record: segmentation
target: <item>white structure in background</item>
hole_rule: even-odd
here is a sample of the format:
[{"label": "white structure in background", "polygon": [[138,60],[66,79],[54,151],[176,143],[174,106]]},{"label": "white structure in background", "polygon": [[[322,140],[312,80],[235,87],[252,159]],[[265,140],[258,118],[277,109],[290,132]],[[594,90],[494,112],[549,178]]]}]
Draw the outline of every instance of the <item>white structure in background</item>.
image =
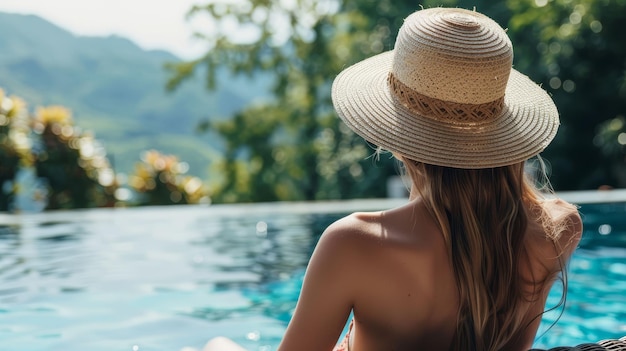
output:
[{"label": "white structure in background", "polygon": [[410,179],[399,176],[395,176],[387,178],[387,198],[408,198],[409,194],[410,184]]}]

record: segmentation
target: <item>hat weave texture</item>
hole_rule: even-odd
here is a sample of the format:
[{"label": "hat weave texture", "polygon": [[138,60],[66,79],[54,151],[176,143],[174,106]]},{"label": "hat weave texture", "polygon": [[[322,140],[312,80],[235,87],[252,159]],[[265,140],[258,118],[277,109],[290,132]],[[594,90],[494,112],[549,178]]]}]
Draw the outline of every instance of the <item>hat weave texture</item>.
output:
[{"label": "hat weave texture", "polygon": [[348,126],[369,142],[417,161],[440,166],[471,169],[497,167],[521,162],[541,152],[555,136],[559,125],[558,112],[552,100],[542,88],[512,68],[513,51],[511,43],[505,32],[495,21],[475,11],[453,8],[434,8],[417,11],[408,17],[401,28],[393,50],[369,58],[347,68],[338,75],[333,83],[332,98],[337,113]]}]

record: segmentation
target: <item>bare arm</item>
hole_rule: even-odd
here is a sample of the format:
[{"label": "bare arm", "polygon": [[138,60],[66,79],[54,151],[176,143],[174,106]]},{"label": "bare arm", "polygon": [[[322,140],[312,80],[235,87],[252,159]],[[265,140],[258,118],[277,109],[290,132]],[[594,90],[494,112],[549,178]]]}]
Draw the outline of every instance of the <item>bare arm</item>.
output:
[{"label": "bare arm", "polygon": [[556,238],[559,249],[558,255],[563,257],[565,262],[569,261],[570,258],[578,246],[582,236],[583,227],[581,218],[576,207],[561,200],[557,200],[556,203],[561,209],[557,212],[556,222],[561,223],[560,226],[561,230]]},{"label": "bare arm", "polygon": [[333,349],[347,320],[353,305],[353,295],[354,286],[351,281],[353,276],[350,271],[353,250],[350,229],[341,221],[330,226],[322,236],[314,252],[307,268],[301,293],[292,319],[288,327],[285,335],[278,349],[280,351],[324,351]]}]

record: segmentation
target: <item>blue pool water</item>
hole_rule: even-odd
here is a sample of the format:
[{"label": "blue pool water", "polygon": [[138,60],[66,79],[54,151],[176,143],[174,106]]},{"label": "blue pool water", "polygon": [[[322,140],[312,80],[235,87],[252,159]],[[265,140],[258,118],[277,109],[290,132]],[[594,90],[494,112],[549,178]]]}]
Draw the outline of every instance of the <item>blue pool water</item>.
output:
[{"label": "blue pool water", "polygon": [[[167,207],[76,211],[23,215],[0,215],[0,351],[77,350],[160,350],[177,351],[187,346],[199,348],[212,336],[222,335],[235,339],[250,350],[268,351],[275,350],[289,320],[297,298],[305,265],[319,235],[327,225],[348,211],[389,207],[389,203],[361,202],[326,204],[277,204],[195,207]],[[541,328],[553,327],[535,342],[541,348],[575,344],[626,335],[626,203],[582,205],[585,224],[584,238],[571,263],[568,302],[565,311],[548,312],[544,317]],[[555,290],[547,304],[555,304],[561,295]]]}]

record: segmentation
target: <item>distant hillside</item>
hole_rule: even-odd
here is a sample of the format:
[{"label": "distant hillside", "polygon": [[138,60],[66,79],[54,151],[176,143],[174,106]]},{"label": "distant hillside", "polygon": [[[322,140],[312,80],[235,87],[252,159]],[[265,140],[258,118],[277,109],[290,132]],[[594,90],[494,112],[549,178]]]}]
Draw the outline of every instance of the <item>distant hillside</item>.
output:
[{"label": "distant hillside", "polygon": [[210,93],[206,91],[201,77],[182,85],[176,92],[168,93],[164,89],[167,76],[162,66],[167,62],[176,62],[178,58],[164,51],[144,51],[129,40],[119,37],[78,37],[36,16],[0,13],[0,86],[10,95],[16,95],[25,99],[31,109],[44,105],[57,104],[73,109],[75,123],[84,129],[93,131],[112,157],[118,172],[131,172],[134,164],[139,158],[141,151],[154,148],[164,153],[174,154],[190,164],[190,173],[202,177],[208,176],[208,166],[217,156],[218,143],[207,135],[198,135],[194,130],[200,120],[225,118],[256,98],[264,98],[259,94],[269,82],[251,82],[243,78],[229,77],[227,73],[221,74],[217,91]]}]

